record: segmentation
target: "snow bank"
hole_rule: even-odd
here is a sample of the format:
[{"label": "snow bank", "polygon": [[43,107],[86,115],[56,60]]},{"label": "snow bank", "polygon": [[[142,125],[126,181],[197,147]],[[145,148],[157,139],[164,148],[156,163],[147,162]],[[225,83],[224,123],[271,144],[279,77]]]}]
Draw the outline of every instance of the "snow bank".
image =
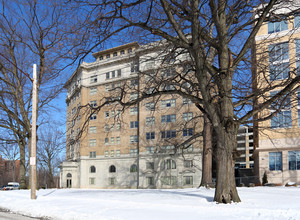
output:
[{"label": "snow bank", "polygon": [[205,189],[207,188],[193,189],[159,190],[93,190],[71,189],[55,189],[41,190],[37,191],[37,200],[30,200],[30,190],[8,191],[0,191],[0,208],[6,208],[12,211],[35,217],[49,217],[60,220],[78,220],[91,219],[96,220],[109,219],[120,220],[125,219],[132,220],[187,219],[191,220],[198,219],[294,219],[300,219],[300,187],[255,187],[253,188],[238,188],[242,202],[237,204],[217,204],[213,202],[214,189]]}]

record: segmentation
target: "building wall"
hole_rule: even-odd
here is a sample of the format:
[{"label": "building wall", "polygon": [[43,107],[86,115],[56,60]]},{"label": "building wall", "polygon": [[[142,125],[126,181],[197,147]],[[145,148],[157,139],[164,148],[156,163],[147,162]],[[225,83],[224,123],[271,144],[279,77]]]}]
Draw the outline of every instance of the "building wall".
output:
[{"label": "building wall", "polygon": [[[137,151],[138,143],[132,142],[131,136],[137,135],[139,139],[139,187],[144,188],[194,187],[200,185],[201,173],[201,138],[196,139],[191,153],[181,150],[175,153],[171,148],[190,137],[183,137],[183,128],[193,128],[195,132],[200,132],[202,128],[202,119],[199,114],[199,110],[192,103],[183,103],[183,98],[177,95],[164,95],[158,98],[149,98],[139,103],[139,114],[130,110],[136,106],[131,106],[124,108],[114,103],[102,106],[100,111],[95,112],[95,117],[86,124],[85,123],[93,110],[89,105],[93,101],[98,106],[102,105],[106,100],[117,96],[116,87],[126,88],[126,100],[130,100],[130,95],[137,92],[138,86],[130,83],[138,78],[140,91],[144,92],[151,87],[151,75],[147,72],[162,66],[161,55],[157,50],[148,51],[140,48],[136,43],[132,43],[93,54],[97,60],[92,63],[83,63],[79,70],[73,74],[66,85],[68,92],[66,101],[68,106],[67,111],[67,136],[66,157],[67,161],[61,165],[61,186],[66,187],[66,173],[72,174],[72,187],[85,188],[136,188],[137,182],[137,172],[130,172],[131,164],[137,164]],[[165,140],[161,138],[161,131],[176,130],[176,138]],[[176,161],[176,169],[163,169],[161,164],[170,159]],[[162,123],[162,116],[172,115],[176,115],[176,122]],[[183,114],[192,112],[196,120],[188,121],[183,120]],[[167,106],[162,104],[164,100],[172,100],[176,100],[176,106]],[[139,58],[139,69],[146,74],[138,76],[135,66],[137,57]],[[193,167],[185,167],[183,162],[187,158],[193,161]],[[152,125],[146,124],[146,118],[153,116],[156,122]],[[146,135],[150,132],[155,132],[155,138],[147,140]],[[154,162],[154,169],[147,169],[146,162]],[[113,164],[116,168],[116,173],[110,173],[109,168]],[[139,121],[139,129],[131,126],[134,121]],[[152,102],[156,105],[151,111],[147,106]],[[170,181],[170,185],[161,183],[162,178],[166,181]],[[96,168],[95,174],[90,171],[91,166]],[[155,77],[161,77],[157,70]],[[76,137],[82,131],[80,139]],[[106,58],[107,54],[111,54],[110,58]],[[117,75],[120,69],[121,76]],[[91,93],[92,88],[97,88]],[[184,183],[185,179],[189,184]],[[124,54],[120,54],[123,49]],[[109,72],[109,78],[106,77]],[[117,128],[120,123],[120,129]]]},{"label": "building wall", "polygon": [[[261,181],[265,172],[267,173],[269,182],[280,184],[285,184],[290,181],[300,183],[299,175],[300,169],[292,170],[289,167],[289,152],[300,152],[300,143],[299,139],[300,135],[300,127],[299,101],[297,97],[297,90],[291,96],[290,108],[291,112],[291,125],[277,128],[271,124],[271,120],[267,120],[263,122],[258,123],[258,134],[255,138],[254,143],[257,143],[256,149],[254,153],[255,163],[255,171]],[[258,97],[258,103],[262,102],[270,97],[271,92],[279,91],[283,88],[279,86],[283,81],[278,79],[266,81],[265,75],[268,77],[271,64],[276,64],[269,61],[269,46],[280,43],[288,42],[288,61],[290,70],[289,74],[295,76],[295,74],[299,74],[298,65],[297,64],[299,51],[296,50],[297,39],[300,39],[300,29],[298,25],[296,16],[291,16],[286,20],[288,29],[272,33],[268,33],[268,23],[264,23],[257,35],[255,40],[256,62],[256,81],[258,89],[264,89],[267,85],[267,83],[271,83],[275,89],[269,92],[264,96]],[[273,170],[274,152],[281,156],[281,168],[278,170]],[[263,118],[271,113],[269,107],[259,114],[258,113],[258,118]],[[281,7],[281,12],[285,13]],[[262,73],[268,73],[266,75]]]},{"label": "building wall", "polygon": [[18,160],[14,161],[10,160],[6,160],[1,157],[3,156],[0,156],[0,186],[5,185],[9,182],[19,182],[20,163],[20,161]]}]

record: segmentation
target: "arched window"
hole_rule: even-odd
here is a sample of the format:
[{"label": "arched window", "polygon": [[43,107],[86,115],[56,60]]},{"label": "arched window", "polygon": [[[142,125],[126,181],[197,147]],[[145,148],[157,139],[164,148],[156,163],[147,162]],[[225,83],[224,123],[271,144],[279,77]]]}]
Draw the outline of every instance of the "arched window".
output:
[{"label": "arched window", "polygon": [[130,170],[131,173],[136,172],[137,172],[137,166],[138,165],[135,164],[131,165]]},{"label": "arched window", "polygon": [[111,173],[115,173],[116,171],[116,167],[113,165],[112,164],[109,168],[109,172]]},{"label": "arched window", "polygon": [[90,173],[95,173],[96,171],[96,170],[95,166],[91,166],[90,169]]},{"label": "arched window", "polygon": [[69,172],[67,175],[68,178],[71,178],[72,176],[71,172],[70,174]]},{"label": "arched window", "polygon": [[168,159],[164,161],[164,169],[168,169],[166,170],[172,169],[176,169],[176,162],[175,161],[171,159]]}]

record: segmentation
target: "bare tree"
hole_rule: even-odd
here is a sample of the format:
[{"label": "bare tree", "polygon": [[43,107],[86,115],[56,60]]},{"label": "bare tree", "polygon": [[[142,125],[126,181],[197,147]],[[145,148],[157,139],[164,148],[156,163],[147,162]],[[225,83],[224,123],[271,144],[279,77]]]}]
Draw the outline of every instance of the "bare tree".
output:
[{"label": "bare tree", "polygon": [[[45,107],[50,107],[50,102],[62,91],[64,79],[60,74],[68,65],[76,60],[76,56],[79,52],[75,49],[81,42],[79,38],[74,35],[77,30],[73,29],[72,22],[72,14],[68,13],[67,9],[60,4],[60,1],[21,1],[15,0],[9,2],[1,1],[0,20],[0,37],[1,41],[0,46],[0,70],[1,74],[0,81],[1,90],[0,99],[0,107],[1,111],[0,120],[0,126],[2,130],[10,133],[10,138],[18,143],[20,150],[20,159],[21,163],[20,174],[20,188],[26,188],[26,183],[25,178],[26,172],[25,157],[25,148],[31,144],[31,114],[32,84],[31,79],[32,63],[38,63],[38,72],[37,87],[39,96],[38,99],[38,108],[39,116],[45,116],[46,112]],[[38,123],[41,124],[48,120],[45,118],[39,117]],[[2,139],[7,140],[7,136],[2,136]],[[86,36],[81,33],[81,37]]]},{"label": "bare tree", "polygon": [[65,133],[61,131],[57,128],[49,125],[48,128],[45,128],[40,132],[38,140],[38,147],[37,151],[38,161],[39,165],[46,174],[46,180],[44,180],[48,183],[48,187],[54,187],[55,185],[54,177],[57,172],[58,167],[62,160],[63,155],[61,154],[64,152],[65,148]]},{"label": "bare tree", "polygon": [[[90,7],[95,27],[109,21],[115,25],[107,35],[126,29],[147,37],[151,40],[158,39],[165,39],[160,47],[170,47],[169,51],[179,51],[183,54],[188,54],[189,71],[177,71],[176,75],[167,79],[154,76],[152,81],[148,81],[145,88],[155,87],[150,93],[141,92],[137,100],[129,101],[125,94],[126,88],[114,101],[111,96],[110,99],[91,111],[96,112],[103,106],[112,102],[117,102],[124,106],[134,105],[144,99],[165,94],[176,94],[190,99],[208,119],[212,125],[216,140],[215,153],[217,172],[217,180],[214,201],[221,203],[240,202],[236,188],[234,174],[234,163],[237,156],[237,143],[236,138],[238,129],[241,124],[252,123],[256,120],[267,120],[276,113],[258,119],[254,117],[257,113],[262,112],[273,103],[280,100],[294,90],[298,85],[300,77],[293,74],[280,84],[281,91],[275,95],[271,97],[265,97],[266,92],[279,85],[269,84],[263,89],[252,89],[251,57],[250,50],[258,31],[271,13],[275,5],[283,2],[279,0],[271,0],[267,3],[259,1],[228,1],[224,0],[216,1],[176,1],[170,0],[150,1],[133,1],[129,3],[111,0],[107,0],[100,3],[79,2]],[[266,98],[252,109],[253,98],[263,96]],[[181,85],[185,82],[190,84],[189,90]],[[170,86],[174,86],[172,90],[166,90]],[[263,76],[267,77],[267,70]],[[256,16],[252,16],[255,10]],[[295,13],[294,9],[290,13]]]}]

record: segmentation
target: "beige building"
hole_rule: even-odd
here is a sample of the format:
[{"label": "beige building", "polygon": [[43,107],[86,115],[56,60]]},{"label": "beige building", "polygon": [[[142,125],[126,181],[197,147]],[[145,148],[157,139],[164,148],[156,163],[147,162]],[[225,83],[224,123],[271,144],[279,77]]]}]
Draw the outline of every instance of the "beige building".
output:
[{"label": "beige building", "polygon": [[[271,104],[270,107],[257,116],[262,119],[274,112],[274,116],[270,119],[259,123],[257,132],[254,136],[255,150],[254,154],[255,162],[255,171],[261,181],[265,172],[268,178],[268,183],[283,184],[290,182],[296,182],[300,185],[300,89],[297,89],[284,99],[281,110],[277,112],[280,102]],[[264,89],[267,84],[273,88],[265,94],[258,97],[258,104],[263,100],[279,92],[287,79],[299,74],[300,62],[300,16],[291,14],[283,20],[274,20],[284,16],[275,16],[269,22],[264,23],[256,37],[255,48],[257,65],[255,82],[258,89]],[[284,13],[288,13],[300,7],[300,5],[290,6],[286,4],[280,5],[274,14]]]},{"label": "beige building", "polygon": [[[152,188],[170,188],[193,187],[199,186],[201,178],[201,153],[202,145],[200,136],[187,145],[183,143],[202,130],[202,119],[199,115],[199,111],[188,99],[172,94],[162,94],[153,98],[148,98],[131,105],[121,105],[113,100],[120,100],[125,103],[136,102],[138,97],[147,96],[158,90],[167,91],[174,89],[174,85],[168,84],[170,78],[174,77],[174,72],[183,70],[181,63],[188,58],[183,54],[173,57],[169,55],[164,48],[156,44],[140,45],[134,42],[92,54],[96,60],[91,63],[83,63],[71,77],[66,84],[67,91],[67,134],[66,161],[61,164],[61,187],[84,188]],[[182,83],[180,87],[188,89],[188,83]]]}]

